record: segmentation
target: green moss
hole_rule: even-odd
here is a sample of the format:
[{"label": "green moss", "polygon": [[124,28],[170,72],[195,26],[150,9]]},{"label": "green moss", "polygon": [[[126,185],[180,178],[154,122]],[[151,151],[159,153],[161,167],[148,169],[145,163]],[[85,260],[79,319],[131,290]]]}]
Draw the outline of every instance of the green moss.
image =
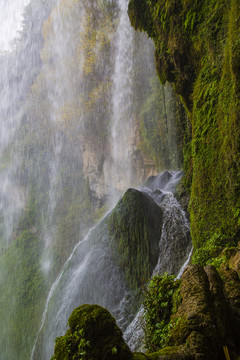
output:
[{"label": "green moss", "polygon": [[164,347],[166,348],[160,350],[157,352],[150,354],[148,354],[148,359],[151,360],[160,360],[158,359],[165,360],[191,360],[195,359],[194,355],[190,354],[189,350],[186,347],[182,346],[171,346],[169,347]]},{"label": "green moss", "polygon": [[180,281],[175,281],[175,276],[163,275],[155,275],[151,280],[148,287],[145,291],[143,304],[144,308],[144,317],[145,345],[149,351],[155,351],[161,349],[167,344],[171,330],[175,325],[175,321],[170,321],[171,315],[176,312],[181,301],[180,290]]},{"label": "green moss", "polygon": [[192,126],[192,142],[188,141],[184,151],[185,184],[191,191],[190,207],[191,229],[194,247],[199,248],[217,232],[227,239],[232,236],[238,231],[240,224],[240,205],[239,201],[240,193],[240,128],[239,124],[240,114],[240,52],[239,48],[240,26],[240,12],[238,0],[183,1],[171,0],[167,1],[159,0],[153,1],[143,0],[139,9],[139,0],[130,0],[129,7],[129,13],[132,24],[136,28],[146,31],[154,40],[156,51],[156,60],[158,73],[162,82],[168,81],[173,83],[175,89],[187,109]]},{"label": "green moss", "polygon": [[39,320],[42,312],[46,286],[45,278],[39,266],[39,254],[41,254],[41,243],[37,235],[29,230],[25,230],[18,235],[12,242],[8,250],[0,259],[0,279],[1,285],[4,290],[0,295],[0,322],[2,331],[2,335],[5,340],[2,349],[2,356],[6,356],[10,359],[15,358],[15,349],[18,349],[19,358],[29,358],[31,350],[39,324]]},{"label": "green moss", "polygon": [[176,134],[179,118],[179,104],[171,86],[169,84],[164,86],[160,83],[158,77],[155,75],[149,79],[149,87],[146,86],[145,92],[145,96],[140,113],[140,135],[141,137],[140,148],[143,153],[156,164],[157,170],[163,170],[175,168],[179,168],[180,160],[178,154],[179,152],[177,146],[181,147],[181,136],[177,136]]},{"label": "green moss", "polygon": [[70,329],[67,331],[66,335],[56,339],[56,342],[53,359],[58,360],[78,359],[81,360],[132,360],[132,354],[128,347],[125,343],[123,339],[121,330],[117,326],[115,320],[107,310],[97,305],[82,305],[74,310],[69,319],[69,325]]},{"label": "green moss", "polygon": [[203,246],[195,250],[192,259],[192,264],[199,264],[203,266],[208,265],[214,265],[217,269],[223,264],[227,264],[230,258],[237,250],[237,244],[239,240],[238,236],[231,238],[227,238],[216,232],[212,237],[203,244]]},{"label": "green moss", "polygon": [[171,330],[168,341],[168,345],[180,345],[184,343],[189,335],[190,331],[189,330],[189,322],[185,316],[181,316],[183,317],[176,318],[174,324],[174,325]]},{"label": "green moss", "polygon": [[148,356],[146,354],[138,352],[134,352],[136,353],[133,353],[133,360],[144,360],[148,359]]}]

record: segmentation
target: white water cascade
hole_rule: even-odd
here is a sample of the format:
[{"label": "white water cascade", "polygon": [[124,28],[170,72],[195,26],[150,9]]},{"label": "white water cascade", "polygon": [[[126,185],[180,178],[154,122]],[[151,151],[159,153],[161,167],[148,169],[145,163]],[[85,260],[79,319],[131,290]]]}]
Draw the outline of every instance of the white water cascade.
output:
[{"label": "white water cascade", "polygon": [[119,0],[119,7],[120,12],[119,17],[119,21],[116,36],[115,63],[113,77],[113,90],[112,103],[113,109],[111,134],[112,136],[112,147],[113,161],[112,178],[111,182],[117,184],[121,189],[125,189],[131,185],[132,171],[132,167],[131,150],[134,139],[133,110],[133,73],[134,41],[134,31],[130,24],[130,23],[127,13],[128,1],[124,0]]},{"label": "white water cascade", "polygon": [[19,38],[19,33],[22,29],[22,22],[23,18],[22,16],[24,9],[24,7],[28,4],[30,0],[0,0],[0,22],[1,26],[0,39],[0,53],[2,52],[11,51],[17,38]]},{"label": "white water cascade", "polygon": [[[158,83],[155,68],[153,43],[143,34],[138,34],[131,28],[127,13],[128,0],[48,0],[0,1],[0,63],[1,67],[0,80],[1,95],[0,100],[0,330],[0,358],[6,360],[48,360],[53,353],[55,337],[65,334],[68,317],[74,308],[84,303],[97,303],[108,308],[116,318],[120,327],[125,330],[136,314],[134,294],[129,288],[112,251],[112,236],[109,232],[108,220],[111,214],[110,210],[128,187],[139,186],[148,175],[155,174],[158,167],[149,150],[147,156],[142,139],[148,129],[144,128],[143,114],[156,118],[157,125],[150,129],[154,133],[166,120],[161,118],[161,111],[156,112],[156,100],[161,93],[154,84]],[[158,266],[160,271],[177,272],[186,259],[190,244],[189,230],[182,212],[172,193],[174,186],[181,176],[180,172],[168,172],[157,178],[152,178],[141,191],[148,194],[164,210],[164,224],[159,246],[165,260],[160,256]],[[169,260],[178,246],[179,233],[182,246],[174,262]]]}]

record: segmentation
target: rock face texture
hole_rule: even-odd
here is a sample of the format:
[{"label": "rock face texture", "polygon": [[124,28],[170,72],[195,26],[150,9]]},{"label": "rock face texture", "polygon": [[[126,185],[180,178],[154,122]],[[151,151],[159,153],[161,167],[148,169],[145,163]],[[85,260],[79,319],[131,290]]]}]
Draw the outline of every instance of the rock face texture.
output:
[{"label": "rock face texture", "polygon": [[[240,281],[236,272],[228,268],[221,268],[220,275],[213,266],[209,265],[204,268],[198,265],[192,265],[187,267],[183,274],[182,279],[181,293],[182,302],[174,316],[176,319],[176,324],[171,333],[168,343],[171,347],[162,350],[158,353],[160,357],[156,359],[202,359],[225,359],[224,351],[224,347],[228,349],[231,359],[236,359],[240,352],[239,342],[240,340],[240,320],[239,311]],[[166,350],[169,355],[172,351],[175,355],[170,357],[166,354]]]}]

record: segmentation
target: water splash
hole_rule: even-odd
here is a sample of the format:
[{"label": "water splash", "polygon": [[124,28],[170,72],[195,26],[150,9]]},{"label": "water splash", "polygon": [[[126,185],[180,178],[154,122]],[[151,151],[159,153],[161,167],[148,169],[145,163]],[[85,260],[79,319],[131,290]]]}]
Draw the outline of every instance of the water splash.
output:
[{"label": "water splash", "polygon": [[109,246],[109,238],[106,220],[110,213],[107,213],[101,222],[91,229],[84,239],[78,243],[64,265],[63,269],[52,286],[47,298],[38,334],[33,347],[31,355],[31,360],[36,359],[44,359],[50,357],[53,351],[54,340],[56,336],[63,335],[66,330],[67,319],[75,307],[85,303],[97,303],[111,310],[114,315],[119,307],[119,303],[124,296],[125,292],[124,282],[117,266],[113,263]]},{"label": "water splash", "polygon": [[187,259],[184,263],[179,271],[178,276],[177,274],[176,279],[180,279],[185,269],[189,263],[193,252],[193,248],[192,248],[189,254]]},{"label": "water splash", "polygon": [[20,31],[22,30],[22,26],[23,16],[22,16],[24,9],[28,4],[31,0],[0,0],[0,52],[3,52],[13,50],[14,46],[14,40],[20,37]]}]

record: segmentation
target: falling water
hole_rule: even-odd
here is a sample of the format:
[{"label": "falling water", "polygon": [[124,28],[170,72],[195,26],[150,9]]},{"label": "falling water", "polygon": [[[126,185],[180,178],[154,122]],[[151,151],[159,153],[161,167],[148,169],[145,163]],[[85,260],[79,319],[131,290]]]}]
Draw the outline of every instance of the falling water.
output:
[{"label": "falling water", "polygon": [[0,21],[1,25],[0,42],[0,52],[9,51],[14,47],[14,43],[19,36],[19,32],[21,31],[22,27],[22,20],[23,20],[22,16],[24,8],[29,2],[31,0],[4,0],[6,1],[0,0]]},{"label": "falling water", "polygon": [[[55,337],[65,334],[66,328],[67,320],[74,308],[81,304],[88,303],[92,304],[97,303],[108,308],[115,317],[122,329],[126,329],[125,338],[135,349],[142,337],[142,330],[139,318],[143,310],[141,310],[131,324],[126,328],[133,316],[130,316],[123,321],[123,317],[126,312],[126,308],[131,309],[133,305],[129,299],[131,296],[121,271],[112,254],[111,247],[111,238],[108,228],[108,218],[111,213],[110,211],[103,220],[93,228],[85,238],[76,247],[66,263],[62,272],[55,282],[49,294],[46,304],[39,333],[33,350],[31,359],[44,359],[49,357],[53,351],[53,344]],[[177,273],[181,267],[183,260],[187,258],[191,244],[186,216],[182,210],[174,214],[174,218],[169,217],[169,204],[165,202],[164,197],[157,199],[159,206],[163,209],[164,215],[163,229],[168,226],[168,230],[164,231],[159,242],[160,251],[159,262],[156,266],[155,272],[158,271],[161,261],[166,255],[167,261],[161,265],[161,272],[169,271],[173,273]],[[164,192],[166,196],[175,197],[168,189],[173,187],[179,180],[181,173],[177,172],[170,175],[170,179],[165,177],[165,173],[161,174],[156,185],[149,184],[149,187],[145,187],[141,190],[147,193],[156,200],[156,194],[159,198],[159,193]],[[179,241],[182,246],[179,246],[177,239],[172,237],[172,230],[181,234]],[[169,246],[166,252],[161,251],[162,241],[166,242]],[[175,251],[177,245],[182,249],[181,258]],[[175,199],[174,207],[180,208]],[[176,264],[172,267],[168,265],[171,261]],[[133,298],[133,302],[137,301]]]},{"label": "falling water", "polygon": [[[182,172],[170,172],[166,171],[159,175],[149,178],[147,184],[142,190],[146,192],[155,199],[155,200],[164,211],[164,215],[161,239],[159,243],[160,252],[158,262],[154,270],[153,274],[162,274],[166,272],[176,275],[176,279],[179,279],[188,263],[192,254],[192,247],[191,242],[189,222],[185,213],[174,196],[173,192],[182,176]],[[128,326],[124,333],[124,337],[132,350],[137,351],[144,350],[144,332],[142,324],[143,323],[144,309],[142,305],[133,320]]]},{"label": "falling water", "polygon": [[[25,359],[47,360],[53,352],[54,338],[64,333],[66,329],[67,319],[73,308],[85,302],[101,304],[111,310],[123,330],[135,314],[125,315],[130,307],[131,297],[124,279],[111,254],[106,216],[100,223],[94,226],[110,205],[116,202],[116,191],[121,194],[127,187],[140,184],[146,176],[145,155],[141,150],[140,128],[140,107],[147,102],[151,92],[149,78],[156,77],[153,44],[144,34],[138,34],[131,28],[127,14],[128,0],[102,1],[46,0],[0,1],[0,63],[1,67],[0,82],[1,93],[0,104],[0,298],[0,353],[4,360]],[[145,189],[165,211],[165,222],[178,226],[175,216],[181,217],[181,212],[171,192],[180,175],[171,173],[163,185],[156,179]],[[170,237],[169,227],[165,224],[162,241],[165,248],[169,237],[174,245],[166,250],[169,258],[177,242],[176,230]],[[177,270],[185,259],[185,251],[172,267],[172,271]],[[152,172],[156,173],[156,165],[151,159]],[[166,265],[159,259],[159,267],[163,269]],[[181,223],[183,237],[187,227]],[[140,71],[143,63],[145,72]]]},{"label": "falling water", "polygon": [[134,31],[130,24],[129,19],[127,14],[128,0],[119,0],[119,7],[120,10],[118,28],[116,34],[115,65],[113,77],[113,89],[112,102],[113,106],[112,123],[111,136],[112,134],[112,145],[113,161],[114,167],[112,171],[114,172],[113,180],[120,189],[124,189],[131,184],[131,173],[132,167],[130,153],[134,135],[133,116],[133,82],[133,71]]},{"label": "falling water", "polygon": [[[58,285],[62,278],[65,271],[72,259],[78,247],[83,245],[89,238],[93,229],[91,229],[83,240],[76,245],[73,250],[66,262],[61,272],[56,279],[50,289],[45,305],[44,311],[42,316],[41,321],[40,327],[35,340],[31,355],[31,359],[33,359],[36,350],[36,346],[40,335],[42,330],[45,323],[46,318],[49,304],[56,289]],[[85,264],[87,259],[86,258],[81,267],[84,267]],[[54,338],[54,335],[52,335],[51,339],[53,342]],[[65,314],[65,310],[61,313]],[[61,320],[62,322],[62,317]]]}]

